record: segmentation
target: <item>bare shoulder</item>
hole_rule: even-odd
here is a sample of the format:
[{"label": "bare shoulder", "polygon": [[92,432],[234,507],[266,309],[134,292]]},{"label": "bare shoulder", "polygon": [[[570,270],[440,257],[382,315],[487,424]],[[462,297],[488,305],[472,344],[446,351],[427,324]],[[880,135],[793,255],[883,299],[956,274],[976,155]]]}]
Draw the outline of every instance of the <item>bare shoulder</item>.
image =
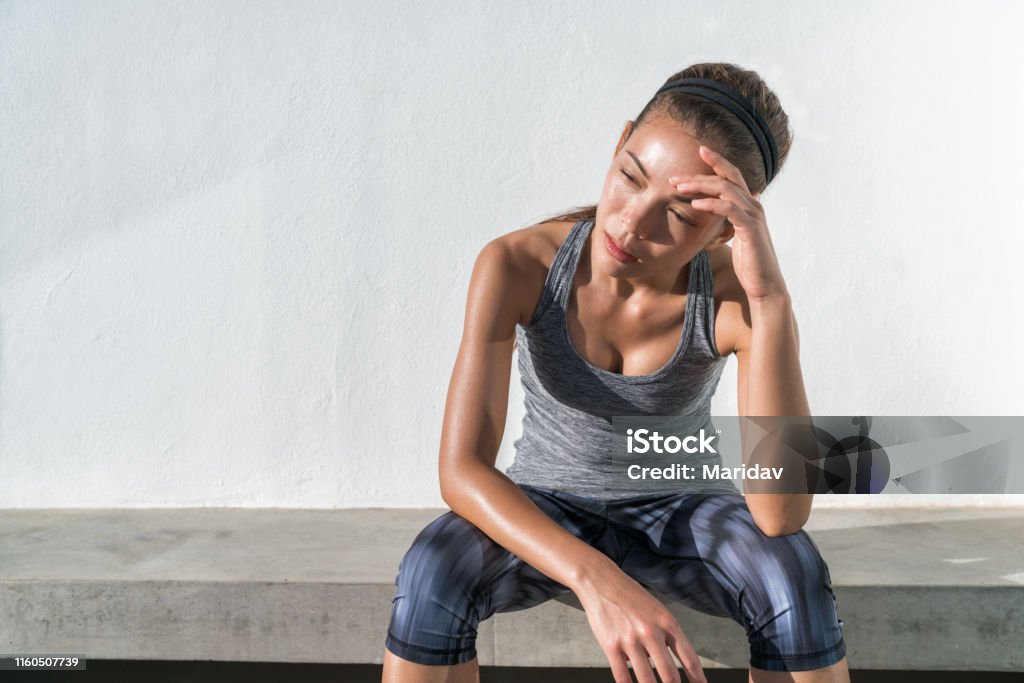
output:
[{"label": "bare shoulder", "polygon": [[494,238],[483,249],[490,250],[492,258],[502,259],[505,270],[509,273],[508,303],[516,308],[520,324],[527,325],[531,319],[542,294],[544,284],[555,254],[574,223],[570,221],[553,221],[537,224],[509,232]]},{"label": "bare shoulder", "polygon": [[740,284],[733,268],[732,249],[727,243],[708,251],[712,271],[713,293],[715,304],[715,340],[720,355],[724,356],[734,353],[737,348],[747,348],[751,333],[751,320],[748,300],[745,291]]}]

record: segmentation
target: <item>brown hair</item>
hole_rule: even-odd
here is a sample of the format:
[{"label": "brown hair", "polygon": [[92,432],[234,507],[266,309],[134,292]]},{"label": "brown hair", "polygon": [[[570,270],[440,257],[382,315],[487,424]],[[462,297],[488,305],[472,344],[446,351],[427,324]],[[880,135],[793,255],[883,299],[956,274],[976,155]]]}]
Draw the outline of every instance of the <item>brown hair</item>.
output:
[{"label": "brown hair", "polygon": [[[752,193],[763,192],[766,186],[765,163],[756,140],[750,131],[736,116],[723,106],[706,98],[682,92],[665,92],[650,101],[638,115],[632,133],[647,119],[663,116],[682,124],[696,137],[737,166]],[[793,138],[788,119],[778,98],[757,73],[730,63],[698,63],[670,76],[665,83],[684,77],[695,77],[711,79],[732,87],[748,98],[767,124],[775,139],[778,153],[777,178],[789,153]],[[539,222],[592,220],[596,218],[597,208],[596,204],[576,208]]]}]

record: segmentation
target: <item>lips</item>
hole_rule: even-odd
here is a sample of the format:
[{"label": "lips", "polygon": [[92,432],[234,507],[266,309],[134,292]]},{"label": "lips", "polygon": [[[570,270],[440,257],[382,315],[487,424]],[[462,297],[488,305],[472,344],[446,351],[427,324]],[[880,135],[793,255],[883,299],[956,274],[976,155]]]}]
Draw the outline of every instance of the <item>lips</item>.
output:
[{"label": "lips", "polygon": [[622,262],[631,262],[637,260],[636,257],[625,250],[606,232],[605,235],[605,243],[608,250],[616,259]]}]

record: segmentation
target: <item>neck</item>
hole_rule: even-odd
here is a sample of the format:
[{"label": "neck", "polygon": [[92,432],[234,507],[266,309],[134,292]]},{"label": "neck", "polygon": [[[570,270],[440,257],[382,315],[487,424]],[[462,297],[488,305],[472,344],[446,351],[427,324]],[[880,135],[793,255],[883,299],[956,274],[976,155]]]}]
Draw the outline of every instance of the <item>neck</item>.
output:
[{"label": "neck", "polygon": [[581,256],[581,262],[578,268],[585,275],[585,279],[601,292],[616,298],[626,300],[651,300],[665,296],[686,294],[688,287],[690,257],[681,265],[675,264],[656,270],[649,271],[630,276],[614,276],[593,268],[592,264],[597,262],[597,250],[605,248],[600,240],[595,239],[593,231]]}]

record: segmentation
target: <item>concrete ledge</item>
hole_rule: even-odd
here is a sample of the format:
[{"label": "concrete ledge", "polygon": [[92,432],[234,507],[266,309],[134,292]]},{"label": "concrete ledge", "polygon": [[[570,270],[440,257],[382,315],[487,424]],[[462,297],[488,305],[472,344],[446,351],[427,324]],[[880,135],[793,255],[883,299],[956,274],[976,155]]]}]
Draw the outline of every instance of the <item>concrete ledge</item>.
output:
[{"label": "concrete ledge", "polygon": [[[381,663],[398,562],[420,529],[444,511],[396,509],[309,510],[196,509],[0,510],[0,651],[10,654],[77,652],[96,659],[129,659]],[[1024,508],[877,508],[868,510],[817,509],[807,527],[828,562],[846,635],[851,669],[1024,671]],[[478,639],[479,662],[487,666],[608,666],[573,595],[528,610],[499,614],[482,624]],[[748,650],[742,627],[730,620],[703,615],[667,601],[709,667],[747,668]]]}]

